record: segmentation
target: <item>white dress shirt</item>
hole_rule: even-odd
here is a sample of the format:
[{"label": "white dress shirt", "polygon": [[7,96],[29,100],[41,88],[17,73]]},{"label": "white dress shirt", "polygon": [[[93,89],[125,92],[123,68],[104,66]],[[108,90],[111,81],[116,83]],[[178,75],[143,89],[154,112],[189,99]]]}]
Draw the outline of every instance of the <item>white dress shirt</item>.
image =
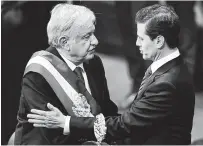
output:
[{"label": "white dress shirt", "polygon": [[152,74],[159,68],[168,62],[176,58],[180,55],[180,53],[178,49],[177,48],[174,52],[158,60],[153,62],[151,65]]},{"label": "white dress shirt", "polygon": [[85,86],[86,88],[89,92],[91,95],[91,89],[90,91],[89,83],[87,77],[87,75],[84,69],[83,64],[84,63],[77,65],[79,66],[77,66],[67,59],[61,54],[60,54],[66,63],[70,68],[73,72],[74,71],[76,67],[81,67],[82,69],[82,74],[85,82]]},{"label": "white dress shirt", "polygon": [[[59,52],[59,53],[66,63],[70,68],[73,72],[74,71],[76,67],[81,67],[82,69],[82,74],[84,78],[86,90],[87,89],[91,95],[91,91],[89,85],[88,78],[87,80],[87,75],[84,69],[83,64],[83,63],[77,66],[67,59]],[[69,124],[70,120],[70,116],[66,116],[66,119],[63,133],[65,134],[63,135],[68,135],[70,131],[69,127],[70,129]]]}]

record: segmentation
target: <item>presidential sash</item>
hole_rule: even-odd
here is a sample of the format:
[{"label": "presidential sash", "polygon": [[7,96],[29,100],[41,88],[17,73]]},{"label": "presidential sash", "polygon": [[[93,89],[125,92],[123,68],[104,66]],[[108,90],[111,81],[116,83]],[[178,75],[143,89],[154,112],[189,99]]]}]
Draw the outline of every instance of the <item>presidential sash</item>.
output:
[{"label": "presidential sash", "polygon": [[[73,107],[82,105],[81,104],[81,103],[86,107],[88,107],[83,104],[88,104],[90,109],[88,114],[86,110],[86,116],[88,117],[92,117],[99,113],[100,109],[95,100],[88,91],[84,89],[84,91],[82,94],[86,97],[85,99],[81,99],[78,95],[79,90],[78,88],[78,84],[79,80],[77,77],[69,67],[59,58],[53,54],[46,51],[39,51],[35,53],[34,53],[28,63],[25,69],[24,75],[28,73],[29,72],[35,72],[40,74],[44,77],[51,87],[63,105],[70,116],[81,116],[79,115],[73,111]],[[86,103],[84,102],[87,101]],[[85,115],[80,115],[83,116]]]}]

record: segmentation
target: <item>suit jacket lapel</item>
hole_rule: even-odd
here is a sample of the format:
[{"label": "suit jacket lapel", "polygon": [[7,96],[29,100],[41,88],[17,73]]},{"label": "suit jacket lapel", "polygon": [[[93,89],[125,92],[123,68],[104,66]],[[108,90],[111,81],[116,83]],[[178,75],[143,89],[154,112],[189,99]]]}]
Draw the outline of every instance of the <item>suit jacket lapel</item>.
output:
[{"label": "suit jacket lapel", "polygon": [[139,93],[139,95],[137,97],[138,99],[142,97],[144,92],[150,84],[152,84],[155,80],[155,78],[165,73],[166,72],[178,63],[180,63],[182,60],[183,62],[182,57],[183,56],[180,56],[168,62],[159,68],[148,78],[146,83]]},{"label": "suit jacket lapel", "polygon": [[96,95],[95,91],[96,92],[95,88],[96,90],[96,85],[95,81],[93,77],[93,73],[92,73],[90,65],[88,63],[84,63],[84,68],[87,75],[87,77],[89,84],[92,95],[95,99]]},{"label": "suit jacket lapel", "polygon": [[[97,101],[98,101],[98,97],[99,99],[97,92],[98,91],[96,81],[94,78],[94,74],[91,66],[89,63],[89,60],[88,62],[84,62],[84,67],[87,77],[89,84],[90,89],[92,94],[92,97]],[[93,107],[97,109],[95,110],[98,111],[100,110],[100,106],[97,104],[98,105]]]}]

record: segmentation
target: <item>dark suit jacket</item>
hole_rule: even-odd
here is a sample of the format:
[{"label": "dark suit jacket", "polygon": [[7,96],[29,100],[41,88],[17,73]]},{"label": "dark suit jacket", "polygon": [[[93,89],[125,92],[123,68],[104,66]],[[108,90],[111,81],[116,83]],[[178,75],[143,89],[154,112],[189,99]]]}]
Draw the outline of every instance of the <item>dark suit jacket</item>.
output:
[{"label": "dark suit jacket", "polygon": [[[84,133],[77,133],[78,137],[76,138],[71,134],[68,136],[63,135],[63,129],[58,129],[36,128],[27,122],[27,114],[31,112],[29,111],[34,108],[36,109],[47,110],[46,104],[49,102],[58,108],[66,115],[68,114],[63,105],[59,100],[50,86],[44,78],[40,74],[32,72],[29,72],[23,77],[22,82],[22,89],[21,93],[19,109],[17,117],[18,121],[16,128],[15,140],[15,144],[43,145],[54,144],[79,144],[83,142],[87,139]],[[101,108],[101,112],[107,116],[117,115],[117,106],[110,100],[109,93],[107,86],[104,69],[101,60],[97,55],[93,59],[89,60],[89,63],[84,63],[84,68],[86,72],[90,87],[92,95],[95,99]],[[58,52],[55,48],[49,47],[47,51],[52,53],[62,59]],[[91,137],[93,136],[88,136]]]},{"label": "dark suit jacket", "polygon": [[[107,137],[122,138],[130,136],[131,142],[130,144],[170,144],[190,144],[191,140],[191,133],[194,111],[195,95],[193,89],[191,78],[189,74],[188,70],[181,57],[172,60],[165,64],[161,67],[154,73],[153,73],[137,96],[135,98],[129,110],[120,116],[106,117],[107,131]],[[85,118],[79,119],[71,116],[70,125],[70,133],[80,130],[81,132],[86,127],[93,129],[94,118]],[[81,123],[83,124],[78,127],[77,125]],[[83,127],[82,129],[79,127]]]}]

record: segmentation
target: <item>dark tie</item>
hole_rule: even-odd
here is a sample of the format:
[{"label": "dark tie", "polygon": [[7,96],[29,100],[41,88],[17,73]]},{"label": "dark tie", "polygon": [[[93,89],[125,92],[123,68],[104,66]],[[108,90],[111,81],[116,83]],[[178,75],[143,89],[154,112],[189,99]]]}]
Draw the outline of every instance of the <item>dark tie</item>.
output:
[{"label": "dark tie", "polygon": [[141,83],[138,93],[139,93],[144,86],[148,78],[152,75],[151,66],[149,66],[147,70],[148,71],[146,71]]},{"label": "dark tie", "polygon": [[76,67],[74,71],[80,80],[85,84],[84,78],[82,74],[83,69],[80,67]]},{"label": "dark tie", "polygon": [[77,81],[76,85],[77,83],[79,93],[83,94],[86,98],[88,103],[89,103],[91,109],[91,113],[94,115],[98,114],[100,112],[100,108],[97,104],[93,97],[92,96],[88,91],[85,86],[84,78],[82,74],[83,69],[80,67],[76,67],[76,69],[74,71],[77,76],[78,76],[79,80],[77,80]]}]

